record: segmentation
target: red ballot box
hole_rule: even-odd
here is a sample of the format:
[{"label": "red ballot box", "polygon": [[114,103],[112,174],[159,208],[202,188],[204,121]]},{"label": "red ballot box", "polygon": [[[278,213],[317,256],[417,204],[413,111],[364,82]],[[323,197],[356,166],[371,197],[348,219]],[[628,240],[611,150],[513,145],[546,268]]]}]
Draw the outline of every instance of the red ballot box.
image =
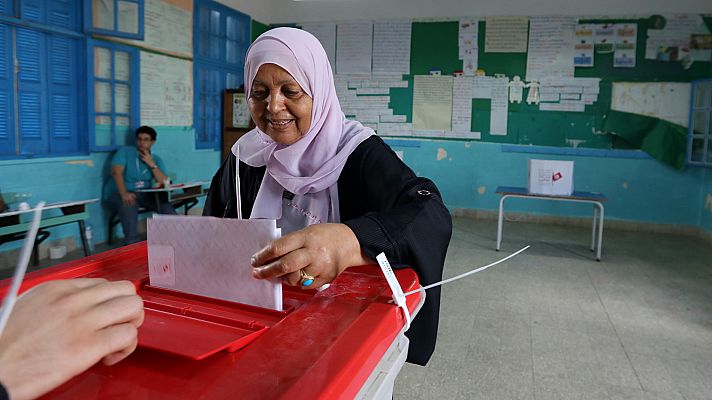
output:
[{"label": "red ballot box", "polygon": [[[403,335],[405,320],[402,312],[391,302],[391,290],[377,265],[348,268],[323,292],[283,286],[284,311],[276,311],[153,288],[148,285],[147,244],[142,242],[27,274],[21,292],[47,280],[100,277],[110,280],[131,280],[136,286],[146,309],[146,321],[139,331],[139,348],[126,359],[111,367],[97,365],[48,394],[46,398],[67,399],[108,398],[145,399],[347,399],[385,394],[389,398],[393,383],[407,352],[407,340]],[[420,287],[416,273],[408,268],[394,271],[404,292]],[[408,309],[415,315],[425,298],[421,292],[407,297]],[[11,280],[0,281],[0,295],[4,295]]]}]

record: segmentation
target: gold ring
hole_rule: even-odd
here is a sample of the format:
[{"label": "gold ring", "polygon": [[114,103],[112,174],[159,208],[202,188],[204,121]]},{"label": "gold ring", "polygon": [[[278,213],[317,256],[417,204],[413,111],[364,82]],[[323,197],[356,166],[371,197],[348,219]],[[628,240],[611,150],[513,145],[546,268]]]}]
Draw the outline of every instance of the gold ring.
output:
[{"label": "gold ring", "polygon": [[311,285],[314,281],[314,277],[308,274],[302,269],[300,269],[301,283],[302,286],[306,287]]}]

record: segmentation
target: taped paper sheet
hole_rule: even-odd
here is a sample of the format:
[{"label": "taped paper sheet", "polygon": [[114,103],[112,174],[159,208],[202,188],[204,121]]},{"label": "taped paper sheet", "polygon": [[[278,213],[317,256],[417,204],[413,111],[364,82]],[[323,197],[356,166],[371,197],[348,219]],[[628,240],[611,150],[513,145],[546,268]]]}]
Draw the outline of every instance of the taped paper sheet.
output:
[{"label": "taped paper sheet", "polygon": [[148,251],[150,284],[159,287],[278,310],[282,310],[282,298],[281,281],[277,279],[267,280],[252,278],[251,255],[281,235],[275,220],[255,220],[225,219],[210,217],[156,215],[148,221]]}]

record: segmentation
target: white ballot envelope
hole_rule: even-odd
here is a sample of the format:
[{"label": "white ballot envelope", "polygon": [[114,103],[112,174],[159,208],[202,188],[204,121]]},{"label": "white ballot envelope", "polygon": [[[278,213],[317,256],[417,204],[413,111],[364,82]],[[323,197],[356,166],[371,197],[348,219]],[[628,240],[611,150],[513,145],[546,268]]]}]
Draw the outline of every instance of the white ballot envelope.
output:
[{"label": "white ballot envelope", "polygon": [[251,256],[271,241],[281,235],[275,220],[254,220],[226,219],[211,217],[156,215],[147,221],[149,273],[150,283],[153,286],[282,311],[282,288],[280,279],[256,279],[252,277]]}]

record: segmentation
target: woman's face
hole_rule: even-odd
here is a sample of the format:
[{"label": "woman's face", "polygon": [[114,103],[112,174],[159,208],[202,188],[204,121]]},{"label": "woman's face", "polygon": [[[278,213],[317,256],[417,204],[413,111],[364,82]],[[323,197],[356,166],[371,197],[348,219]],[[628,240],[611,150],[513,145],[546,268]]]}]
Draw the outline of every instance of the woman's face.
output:
[{"label": "woman's face", "polygon": [[260,130],[269,135],[271,139],[280,144],[289,145],[295,142],[307,133],[311,125],[312,105],[312,98],[305,92],[294,78],[285,70],[276,64],[262,64],[252,84],[248,101],[250,113],[254,122]]}]

